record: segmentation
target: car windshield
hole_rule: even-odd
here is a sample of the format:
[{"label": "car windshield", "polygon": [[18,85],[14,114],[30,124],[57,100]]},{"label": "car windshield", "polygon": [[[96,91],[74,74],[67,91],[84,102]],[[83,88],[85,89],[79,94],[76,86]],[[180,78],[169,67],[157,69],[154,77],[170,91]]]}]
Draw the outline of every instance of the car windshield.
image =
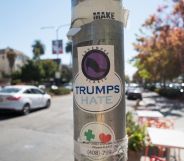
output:
[{"label": "car windshield", "polygon": [[0,90],[0,93],[17,93],[22,89],[16,88],[4,88]]},{"label": "car windshield", "polygon": [[134,92],[132,91],[137,92],[141,92],[143,90],[141,88],[137,87],[133,88],[132,88],[128,91]]},{"label": "car windshield", "polygon": [[65,83],[64,86],[68,86],[68,85],[72,86],[72,83],[70,81],[69,83]]}]

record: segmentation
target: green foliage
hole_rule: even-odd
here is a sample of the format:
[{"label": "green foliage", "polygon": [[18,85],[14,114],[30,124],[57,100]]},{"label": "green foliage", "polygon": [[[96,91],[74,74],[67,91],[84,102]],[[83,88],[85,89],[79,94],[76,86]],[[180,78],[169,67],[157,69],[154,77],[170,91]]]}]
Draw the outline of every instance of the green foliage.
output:
[{"label": "green foliage", "polygon": [[43,74],[43,79],[49,80],[50,78],[54,78],[55,77],[55,73],[57,70],[57,65],[58,67],[57,63],[51,60],[43,60],[38,62],[39,66],[43,69],[44,73]]},{"label": "green foliage", "polygon": [[12,80],[11,79],[11,84],[20,84],[21,82],[21,72],[20,71],[16,71],[11,74],[11,78]]},{"label": "green foliage", "polygon": [[19,79],[15,79],[11,81],[11,84],[14,85],[21,84],[23,82]]},{"label": "green foliage", "polygon": [[16,57],[16,53],[13,51],[14,50],[9,48],[7,53],[8,63],[9,61],[9,66],[11,70],[11,72],[12,72],[15,61]]},{"label": "green foliage", "polygon": [[70,94],[71,90],[61,87],[57,89],[50,89],[49,92],[50,93],[54,95],[61,95]]},{"label": "green foliage", "polygon": [[12,80],[21,79],[21,72],[20,71],[16,71],[11,74]]},{"label": "green foliage", "polygon": [[178,98],[182,96],[182,94],[179,90],[179,89],[166,88],[162,88],[160,89],[156,89],[155,92],[159,93],[159,95],[169,98],[173,99],[171,98],[175,99],[173,98]]},{"label": "green foliage", "polygon": [[155,91],[156,89],[155,85],[152,85],[146,88],[149,89],[151,91]]},{"label": "green foliage", "polygon": [[70,66],[72,63],[72,42],[70,41],[68,42],[67,43],[65,49],[66,53],[70,53]]},{"label": "green foliage", "polygon": [[63,83],[70,82],[72,79],[72,69],[70,68],[66,65],[62,65],[62,69],[61,73],[62,77],[61,80]]},{"label": "green foliage", "polygon": [[169,81],[176,78],[184,72],[184,48],[183,44],[184,40],[184,28],[183,30],[184,22],[184,17],[183,19],[184,14],[183,10],[184,2],[182,1],[176,1],[169,6],[168,4],[162,6],[158,8],[157,12],[147,18],[146,22],[142,26],[140,34],[137,37],[136,43],[133,44],[135,49],[139,54],[135,57],[137,61],[133,64],[137,67],[139,75],[146,80],[153,82],[162,82]]},{"label": "green foliage", "polygon": [[7,79],[11,78],[11,75],[6,73],[3,71],[1,73],[3,78],[6,78],[4,79],[9,78]]},{"label": "green foliage", "polygon": [[125,75],[125,81],[126,83],[130,83],[130,79],[128,75]]},{"label": "green foliage", "polygon": [[70,41],[68,42],[67,43],[65,49],[66,53],[71,53],[72,51],[72,42]]},{"label": "green foliage", "polygon": [[147,79],[151,78],[151,74],[145,69],[143,69],[138,72],[141,78],[142,77],[143,79]]},{"label": "green foliage", "polygon": [[35,60],[39,60],[41,55],[43,55],[45,52],[45,48],[43,44],[40,42],[42,41],[36,40],[32,46],[32,50],[34,55],[33,58]]},{"label": "green foliage", "polygon": [[139,152],[143,150],[145,147],[146,129],[146,127],[145,126],[141,126],[135,122],[133,116],[131,112],[128,112],[126,115],[126,129],[128,137],[128,148],[133,151]]},{"label": "green foliage", "polygon": [[34,61],[30,60],[29,59],[28,63],[23,66],[22,69],[21,77],[23,81],[27,82],[34,81],[40,81],[41,79],[41,77],[42,79],[44,75],[44,71],[41,65],[35,63]]},{"label": "green foliage", "polygon": [[29,60],[28,63],[23,66],[21,70],[21,73],[13,73],[12,78],[13,80],[18,79],[20,79],[25,82],[33,82],[31,81],[39,82],[43,80],[49,80],[50,78],[54,78],[55,74],[55,73],[57,70],[57,64],[53,61],[49,60],[37,61]]}]

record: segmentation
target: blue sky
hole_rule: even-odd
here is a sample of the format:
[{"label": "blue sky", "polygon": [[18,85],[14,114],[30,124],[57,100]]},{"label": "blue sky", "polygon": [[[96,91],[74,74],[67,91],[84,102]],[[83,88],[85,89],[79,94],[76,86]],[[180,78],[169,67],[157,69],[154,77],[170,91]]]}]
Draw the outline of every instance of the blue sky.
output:
[{"label": "blue sky", "polygon": [[[56,33],[54,29],[47,29],[41,30],[41,27],[49,26],[53,26],[57,27],[61,25],[70,24],[71,14],[71,0],[31,0],[27,1],[23,0],[1,0],[0,3],[0,49],[4,48],[9,47],[19,50],[23,52],[30,57],[32,57],[32,49],[31,47],[35,40],[41,40],[42,43],[45,44],[46,49],[46,53],[43,58],[56,58],[56,55],[51,55],[51,41],[56,38]],[[137,0],[139,1],[131,0],[124,0],[123,3],[126,8],[130,10],[130,15],[128,25],[125,31],[125,73],[130,76],[135,72],[135,68],[132,67],[127,61],[137,53],[133,49],[132,44],[135,40],[135,33],[137,33],[141,25],[147,17],[155,11],[158,5],[163,3],[163,0]],[[63,39],[64,47],[68,40],[66,34],[69,28],[69,25],[66,25],[59,30],[59,39]],[[64,54],[59,56],[64,64],[68,64],[70,60],[69,54]]]}]

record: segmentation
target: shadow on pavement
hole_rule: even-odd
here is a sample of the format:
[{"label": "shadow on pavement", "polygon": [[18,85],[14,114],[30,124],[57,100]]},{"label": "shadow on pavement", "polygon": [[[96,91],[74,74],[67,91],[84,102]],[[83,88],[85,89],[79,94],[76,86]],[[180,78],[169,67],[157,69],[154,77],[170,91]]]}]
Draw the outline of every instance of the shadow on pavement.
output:
[{"label": "shadow on pavement", "polygon": [[[0,121],[11,119],[15,119],[14,118],[25,116],[20,113],[14,111],[0,110]],[[30,114],[27,115],[30,115],[32,113],[46,109],[44,108],[38,108],[40,109],[31,110]]]},{"label": "shadow on pavement", "polygon": [[146,108],[153,107],[157,105],[154,103],[148,103],[146,106]]},{"label": "shadow on pavement", "polygon": [[15,112],[10,111],[6,111],[2,110],[0,112],[0,121],[1,121],[14,118],[21,116],[21,115]]},{"label": "shadow on pavement", "polygon": [[154,103],[150,103],[148,102],[145,107],[146,107],[147,109],[154,110],[161,112],[164,116],[168,116],[181,117],[183,116],[184,108],[184,102],[178,99],[168,99],[164,97],[162,97],[158,95],[152,95],[142,98],[145,99],[149,99],[153,100]]},{"label": "shadow on pavement", "polygon": [[176,113],[175,113],[171,111],[166,111],[168,112],[161,112],[165,117],[168,116],[182,117],[183,115]]}]

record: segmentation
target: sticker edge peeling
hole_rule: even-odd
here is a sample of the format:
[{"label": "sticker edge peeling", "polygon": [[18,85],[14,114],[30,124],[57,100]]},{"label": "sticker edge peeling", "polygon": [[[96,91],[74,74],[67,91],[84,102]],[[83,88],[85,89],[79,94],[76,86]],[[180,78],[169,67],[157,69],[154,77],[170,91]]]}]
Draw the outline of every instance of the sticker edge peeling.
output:
[{"label": "sticker edge peeling", "polygon": [[[96,158],[92,158],[89,156],[84,154],[84,152],[81,152],[81,149],[85,149],[82,144],[84,144],[84,142],[81,142],[74,140],[74,154],[76,158],[80,160],[81,158],[85,157],[91,160],[98,160],[105,159],[109,158],[113,156],[117,156],[118,155],[120,159],[119,160],[123,158],[126,160],[124,161],[128,160],[128,137],[127,135],[122,139],[114,141],[116,142],[111,143],[113,147],[113,148],[117,147],[115,151],[112,153],[113,154],[106,157],[102,158],[97,159],[99,158],[94,159]],[[106,145],[105,143],[104,146]]]}]

